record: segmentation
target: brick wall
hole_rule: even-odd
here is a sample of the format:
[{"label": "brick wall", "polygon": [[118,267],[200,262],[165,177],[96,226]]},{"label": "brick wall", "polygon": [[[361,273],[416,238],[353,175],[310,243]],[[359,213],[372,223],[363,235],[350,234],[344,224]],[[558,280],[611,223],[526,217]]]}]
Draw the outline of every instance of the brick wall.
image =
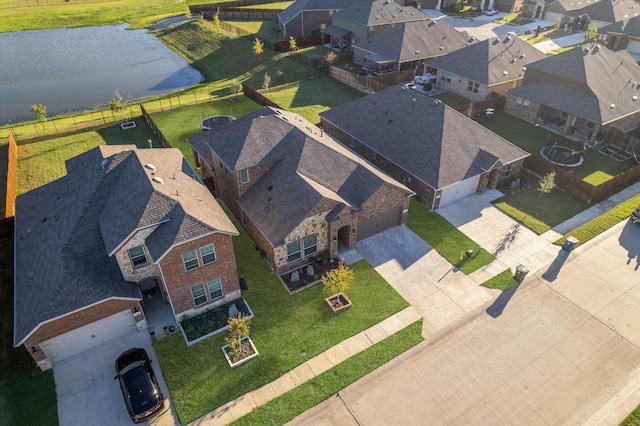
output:
[{"label": "brick wall", "polygon": [[[358,222],[363,221],[390,211],[395,210],[400,207],[408,211],[409,203],[409,198],[404,191],[390,184],[385,183],[363,204],[361,212],[358,215]],[[402,224],[406,223],[407,213],[405,212],[402,216],[401,222]]]},{"label": "brick wall", "polygon": [[[204,282],[206,291],[206,281],[216,278],[220,278],[224,295],[239,294],[239,286],[236,265],[231,236],[219,233],[214,233],[183,244],[172,249],[160,262],[160,266],[166,287],[169,293],[174,311],[177,317],[196,309],[191,292],[191,286]],[[186,272],[181,254],[190,250],[196,250],[201,267]],[[199,248],[213,243],[217,261],[203,266],[200,260]],[[206,305],[198,307],[198,310],[210,308],[224,303],[228,297],[212,301],[208,300]]]},{"label": "brick wall", "polygon": [[271,168],[272,164],[266,165],[260,165],[247,169],[248,177],[248,183],[241,183],[241,172],[236,172],[237,181],[238,189],[238,200],[245,193]]},{"label": "brick wall", "polygon": [[[41,325],[25,342],[23,346],[30,353],[32,357],[42,367],[46,367],[46,356],[39,346],[40,343],[94,322],[108,317],[123,311],[129,309],[133,312],[135,308],[140,309],[138,301],[125,300],[119,299],[110,299],[98,304]],[[36,352],[32,353],[31,347],[36,348]]]},{"label": "brick wall", "polygon": [[531,102],[528,110],[524,110],[520,108],[516,108],[516,96],[508,94],[505,104],[504,111],[505,112],[515,117],[520,118],[528,122],[533,124],[538,116],[538,112],[542,106],[539,103]]}]

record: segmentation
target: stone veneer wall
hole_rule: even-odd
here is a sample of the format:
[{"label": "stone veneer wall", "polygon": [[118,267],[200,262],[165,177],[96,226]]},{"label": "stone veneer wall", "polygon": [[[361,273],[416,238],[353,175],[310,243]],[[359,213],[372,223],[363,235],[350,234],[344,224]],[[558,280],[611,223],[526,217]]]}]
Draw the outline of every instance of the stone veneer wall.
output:
[{"label": "stone veneer wall", "polygon": [[321,252],[329,248],[329,228],[328,223],[325,218],[329,211],[327,211],[310,216],[306,218],[296,227],[292,231],[285,239],[285,244],[274,248],[273,255],[275,269],[280,273],[293,269],[309,260],[306,258],[302,252],[302,260],[291,263],[287,263],[287,245],[294,242],[313,235],[317,235],[317,251]]},{"label": "stone veneer wall", "polygon": [[[133,282],[137,282],[144,278],[161,275],[157,264],[154,264],[144,245],[146,238],[158,227],[156,226],[152,227],[143,229],[137,232],[115,253],[120,269],[125,280]],[[134,269],[128,254],[128,250],[138,246],[143,246],[147,257],[148,264]]]}]

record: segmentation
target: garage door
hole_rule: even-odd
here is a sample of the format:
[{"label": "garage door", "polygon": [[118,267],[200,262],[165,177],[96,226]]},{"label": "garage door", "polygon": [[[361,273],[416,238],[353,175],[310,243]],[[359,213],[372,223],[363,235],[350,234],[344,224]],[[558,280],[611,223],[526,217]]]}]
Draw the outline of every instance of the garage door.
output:
[{"label": "garage door", "polygon": [[[640,53],[640,41],[635,40],[631,40],[628,42],[627,49],[628,51],[633,54],[633,53],[637,54]],[[635,55],[634,58],[635,60]]]},{"label": "garage door", "polygon": [[383,231],[394,226],[397,226],[401,224],[402,214],[402,207],[398,208],[358,223],[357,228],[357,235],[356,240],[359,241]]},{"label": "garage door", "polygon": [[480,174],[472,178],[468,179],[446,188],[442,190],[440,202],[439,207],[441,207],[465,197],[472,194],[476,193],[479,181]]},{"label": "garage door", "polygon": [[133,316],[130,309],[116,314],[48,340],[40,344],[42,349],[52,364],[55,364],[107,342],[137,330]]}]

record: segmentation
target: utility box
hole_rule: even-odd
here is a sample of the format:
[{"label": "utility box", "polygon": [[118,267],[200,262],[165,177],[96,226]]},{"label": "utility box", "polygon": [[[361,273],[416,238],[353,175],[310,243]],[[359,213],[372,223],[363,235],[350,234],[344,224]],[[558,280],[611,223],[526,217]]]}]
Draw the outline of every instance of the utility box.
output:
[{"label": "utility box", "polygon": [[563,246],[563,250],[567,252],[571,252],[575,246],[579,241],[579,240],[572,236],[568,236]]},{"label": "utility box", "polygon": [[516,267],[516,271],[514,277],[515,281],[520,285],[528,273],[529,271],[525,266],[520,264]]}]

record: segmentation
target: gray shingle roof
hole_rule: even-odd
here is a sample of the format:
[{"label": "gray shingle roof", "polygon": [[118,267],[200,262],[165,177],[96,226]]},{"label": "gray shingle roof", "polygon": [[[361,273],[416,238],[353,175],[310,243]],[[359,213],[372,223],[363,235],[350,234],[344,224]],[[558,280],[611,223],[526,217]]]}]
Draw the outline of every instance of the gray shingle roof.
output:
[{"label": "gray shingle roof", "polygon": [[344,0],[296,0],[287,8],[278,14],[279,21],[285,24],[299,14],[304,11],[340,10],[348,3]]},{"label": "gray shingle roof", "polygon": [[392,61],[405,62],[435,57],[447,54],[464,47],[469,40],[469,36],[465,33],[461,33],[443,21],[428,20],[425,16],[425,20],[406,23],[372,37],[357,44],[353,49],[361,49],[371,54],[364,57],[374,60],[382,59]]},{"label": "gray shingle roof", "polygon": [[615,22],[624,18],[638,15],[639,7],[637,3],[633,0],[602,0],[590,2],[588,1],[564,0],[556,0],[547,6],[546,11],[561,13],[568,16],[576,17],[584,14],[588,15],[591,20],[606,22]]},{"label": "gray shingle roof", "polygon": [[424,12],[412,6],[404,6],[391,0],[356,0],[347,3],[342,10],[334,14],[335,17],[356,23],[365,26],[371,26],[392,24],[396,24],[429,18]]},{"label": "gray shingle roof", "polygon": [[[592,46],[583,48],[578,47],[560,54],[552,56],[528,65],[526,74],[521,87],[511,89],[509,93],[573,114],[596,123],[605,124],[623,117],[640,111],[640,101],[634,100],[633,96],[640,96],[640,87],[636,83],[640,82],[640,69],[627,52],[614,52],[602,46]],[[610,105],[616,105],[612,109]]]},{"label": "gray shingle roof", "polygon": [[374,94],[347,103],[320,114],[321,118],[333,124],[381,155],[433,188],[442,188],[479,174],[493,166],[498,158],[505,164],[530,155],[529,154],[470,119],[441,103],[437,102],[420,92],[395,86]]},{"label": "gray shingle roof", "polygon": [[296,114],[267,107],[216,128],[216,132],[206,132],[188,139],[193,146],[206,143],[230,171],[236,171],[260,165],[269,165],[269,169],[237,202],[274,247],[281,244],[286,236],[320,203],[331,209],[340,204],[348,205],[354,211],[358,211],[374,192],[383,185],[391,185],[408,194],[413,193],[335,141],[313,125]]},{"label": "gray shingle roof", "polygon": [[[148,238],[147,245],[155,261],[172,246],[195,236],[213,232],[237,234],[236,230],[177,149],[156,149],[136,150],[134,146],[100,146],[67,161],[67,175],[46,185],[16,197],[15,234],[15,276],[14,285],[15,313],[14,344],[18,345],[41,323],[110,298],[140,299],[141,295],[135,283],[125,281],[114,256],[109,256],[108,251],[116,247],[138,227],[153,225],[169,219],[164,225],[160,225]],[[163,177],[164,184],[151,182],[151,177]],[[155,171],[143,167],[148,163],[156,165]]]},{"label": "gray shingle roof", "polygon": [[624,34],[630,35],[634,37],[640,37],[640,16],[636,16],[631,17],[622,19],[608,25],[599,28],[598,31],[599,34],[605,34],[609,33]]},{"label": "gray shingle roof", "polygon": [[547,57],[544,53],[515,36],[506,35],[492,38],[475,43],[444,56],[427,60],[426,64],[440,70],[444,70],[473,81],[486,85],[491,86],[516,79],[523,74],[522,68],[530,63]]}]

